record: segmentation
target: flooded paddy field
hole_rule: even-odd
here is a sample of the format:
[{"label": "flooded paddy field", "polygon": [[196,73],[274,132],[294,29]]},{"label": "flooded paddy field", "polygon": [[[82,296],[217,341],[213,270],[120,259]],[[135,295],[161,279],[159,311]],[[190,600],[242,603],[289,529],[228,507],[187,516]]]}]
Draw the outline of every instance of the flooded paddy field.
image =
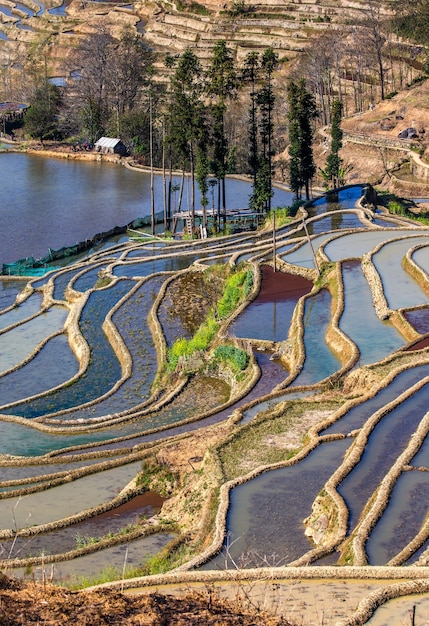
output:
[{"label": "flooded paddy field", "polygon": [[[429,332],[427,316],[427,245],[413,252],[413,260],[422,272],[416,277],[402,260],[411,248],[426,243],[429,231],[398,220],[384,228],[382,218],[369,219],[356,204],[363,191],[361,187],[344,190],[333,204],[322,198],[308,208],[308,239],[300,217],[276,230],[278,265],[273,269],[273,230],[235,234],[214,240],[138,242],[130,238],[103,247],[29,282],[0,279],[0,536],[2,566],[20,573],[39,571],[41,556],[54,565],[62,580],[91,575],[111,565],[119,572],[125,560],[147,574],[151,558],[161,551],[174,556],[164,567],[207,573],[224,569],[305,565],[318,570],[330,563],[340,566],[407,564],[424,568],[428,560],[428,349],[405,350]],[[232,469],[219,469],[223,446],[233,443]],[[156,504],[135,504],[153,492]],[[383,318],[381,303],[387,302],[390,315]],[[329,399],[332,409],[320,408]]]}]

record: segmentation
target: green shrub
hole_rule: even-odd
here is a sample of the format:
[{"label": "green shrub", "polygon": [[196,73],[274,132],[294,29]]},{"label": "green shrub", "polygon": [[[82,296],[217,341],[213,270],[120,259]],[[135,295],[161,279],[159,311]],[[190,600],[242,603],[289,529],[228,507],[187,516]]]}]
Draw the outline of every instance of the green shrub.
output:
[{"label": "green shrub", "polygon": [[208,348],[218,329],[218,324],[213,316],[210,316],[200,327],[192,339],[189,340],[188,344],[188,353],[191,354],[197,351],[203,351]]},{"label": "green shrub", "polygon": [[249,360],[249,355],[243,350],[231,345],[219,345],[215,350],[214,355],[215,359],[222,362],[227,362],[232,365],[233,369],[237,371],[241,371],[245,370],[248,364]]},{"label": "green shrub", "polygon": [[408,212],[406,208],[399,200],[390,200],[388,203],[388,208],[389,212],[395,215],[406,216],[407,216]]},{"label": "green shrub", "polygon": [[167,356],[168,370],[174,371],[179,361],[180,357],[186,357],[190,356],[196,352],[207,350],[218,329],[218,324],[214,317],[211,315],[200,327],[191,339],[180,338],[174,342],[172,346],[168,351]]},{"label": "green shrub", "polygon": [[233,311],[237,304],[240,298],[241,292],[239,288],[233,285],[228,285],[223,296],[218,304],[218,314],[220,319],[225,319]]},{"label": "green shrub", "polygon": [[174,370],[178,363],[180,357],[188,355],[189,351],[189,342],[184,338],[180,338],[176,340],[168,352],[168,362],[173,370]]},{"label": "green shrub", "polygon": [[247,297],[251,290],[253,286],[253,274],[252,270],[247,270],[245,278],[243,284],[244,293],[245,297]]},{"label": "green shrub", "polygon": [[206,16],[210,15],[210,11],[204,6],[200,4],[197,2],[192,2],[189,7],[189,11],[193,13],[198,15],[202,15]]},{"label": "green shrub", "polygon": [[242,286],[246,279],[247,271],[240,270],[234,273],[227,279],[224,293],[217,306],[219,319],[225,319],[235,309],[245,291]]},{"label": "green shrub", "polygon": [[299,199],[295,200],[289,209],[290,213],[290,214],[292,217],[296,216],[297,213],[299,208],[304,204],[304,201],[302,199]]}]

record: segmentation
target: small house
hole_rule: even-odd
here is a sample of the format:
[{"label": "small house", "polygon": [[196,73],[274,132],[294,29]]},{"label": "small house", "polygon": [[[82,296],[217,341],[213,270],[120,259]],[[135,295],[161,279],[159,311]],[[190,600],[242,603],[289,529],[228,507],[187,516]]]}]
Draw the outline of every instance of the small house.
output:
[{"label": "small house", "polygon": [[126,147],[119,138],[101,137],[95,144],[94,149],[98,152],[106,154],[117,154],[124,157],[127,153],[127,149]]}]

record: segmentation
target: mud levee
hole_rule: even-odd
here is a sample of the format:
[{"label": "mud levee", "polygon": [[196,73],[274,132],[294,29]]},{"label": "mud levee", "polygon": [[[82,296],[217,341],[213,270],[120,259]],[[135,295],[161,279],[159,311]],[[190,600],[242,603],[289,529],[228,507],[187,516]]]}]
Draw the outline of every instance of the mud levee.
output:
[{"label": "mud levee", "polygon": [[403,259],[402,263],[405,270],[409,275],[415,279],[422,289],[427,296],[429,296],[429,278],[427,273],[417,264],[413,258],[414,253],[419,250],[425,248],[429,245],[429,240],[427,244],[423,243],[415,246],[409,249]]},{"label": "mud levee", "polygon": [[[353,542],[353,547],[356,565],[367,565],[367,556],[365,552],[365,545],[371,532],[380,518],[388,503],[393,489],[400,475],[420,448],[424,441],[429,430],[429,413],[427,413],[420,423],[416,431],[411,438],[406,448],[403,452],[397,459],[378,487],[374,498],[365,512],[365,516],[359,524],[355,531],[355,536]],[[429,382],[429,377],[421,381],[422,385]]]}]

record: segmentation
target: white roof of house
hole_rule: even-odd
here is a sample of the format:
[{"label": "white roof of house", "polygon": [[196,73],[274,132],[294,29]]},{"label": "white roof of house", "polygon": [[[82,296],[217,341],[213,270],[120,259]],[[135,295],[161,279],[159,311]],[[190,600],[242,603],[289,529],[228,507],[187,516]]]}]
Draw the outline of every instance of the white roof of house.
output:
[{"label": "white roof of house", "polygon": [[95,145],[98,146],[108,148],[114,148],[121,140],[118,138],[101,137],[96,143]]}]

